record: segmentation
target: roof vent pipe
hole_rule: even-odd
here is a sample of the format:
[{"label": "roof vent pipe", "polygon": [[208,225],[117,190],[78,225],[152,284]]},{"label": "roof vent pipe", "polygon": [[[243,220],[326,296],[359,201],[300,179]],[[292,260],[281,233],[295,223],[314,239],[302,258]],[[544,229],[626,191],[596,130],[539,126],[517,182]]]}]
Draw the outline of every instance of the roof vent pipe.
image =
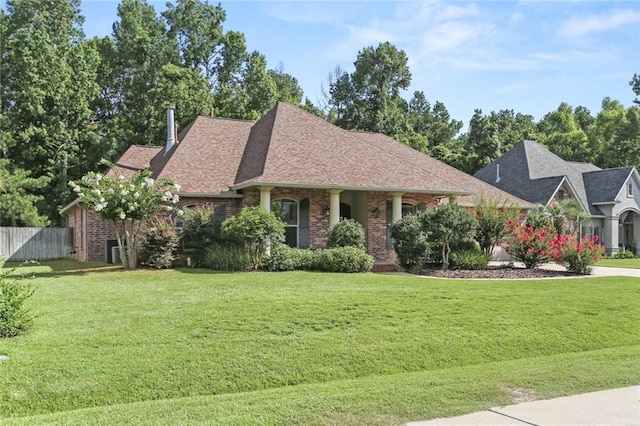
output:
[{"label": "roof vent pipe", "polygon": [[174,147],[176,143],[175,134],[175,127],[174,114],[175,104],[169,104],[166,106],[167,112],[167,139],[165,149],[165,153],[167,153]]},{"label": "roof vent pipe", "polygon": [[500,181],[500,166],[498,163],[496,166],[496,178],[495,183],[499,183]]}]

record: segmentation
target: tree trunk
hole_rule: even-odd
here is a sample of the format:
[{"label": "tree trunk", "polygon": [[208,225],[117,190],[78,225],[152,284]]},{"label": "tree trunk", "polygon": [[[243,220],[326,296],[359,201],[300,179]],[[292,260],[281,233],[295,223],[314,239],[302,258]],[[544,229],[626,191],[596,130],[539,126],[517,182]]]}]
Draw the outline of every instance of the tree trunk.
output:
[{"label": "tree trunk", "polygon": [[[117,242],[118,242],[118,247],[120,255],[120,260],[122,264],[124,269],[128,269],[128,265],[126,252],[123,239],[123,236],[120,231],[119,224],[113,219],[113,225],[115,230]],[[124,220],[123,222],[123,230],[124,228]]]}]

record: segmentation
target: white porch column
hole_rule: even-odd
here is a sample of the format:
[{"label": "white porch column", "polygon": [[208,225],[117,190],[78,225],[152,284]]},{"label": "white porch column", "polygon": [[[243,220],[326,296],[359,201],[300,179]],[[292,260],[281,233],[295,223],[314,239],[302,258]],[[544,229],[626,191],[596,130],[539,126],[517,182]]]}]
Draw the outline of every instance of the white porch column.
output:
[{"label": "white porch column", "polygon": [[338,223],[340,219],[340,194],[343,190],[335,189],[329,190],[330,198],[330,206],[329,225],[332,226]]},{"label": "white porch column", "polygon": [[402,197],[403,193],[395,192],[397,193],[392,193],[392,223],[394,223],[402,219]]},{"label": "white porch column", "polygon": [[607,255],[613,255],[619,251],[619,216],[606,216],[604,220],[604,226],[602,234],[603,240],[602,242],[605,246]]},{"label": "white porch column", "polygon": [[635,245],[636,245],[635,249],[636,251],[636,255],[637,257],[640,252],[640,216],[636,213],[630,213],[633,214],[633,221],[634,233],[633,231]]},{"label": "white porch column", "polygon": [[266,211],[270,212],[271,210],[271,194],[270,194],[273,187],[261,187],[259,188],[260,192],[260,204]]}]

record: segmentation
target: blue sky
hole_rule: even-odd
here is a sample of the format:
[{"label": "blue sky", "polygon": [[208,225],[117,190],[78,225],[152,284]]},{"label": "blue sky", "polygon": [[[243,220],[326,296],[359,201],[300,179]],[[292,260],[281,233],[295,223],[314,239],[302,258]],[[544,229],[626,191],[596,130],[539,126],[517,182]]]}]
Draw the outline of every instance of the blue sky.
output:
[{"label": "blue sky", "polygon": [[[454,1],[397,1],[393,2],[369,1],[221,1],[228,16],[224,28],[245,33],[248,50],[257,50],[266,55],[270,69],[282,63],[285,71],[298,79],[306,95],[317,104],[329,73],[338,65],[350,73],[359,50],[388,41],[407,53],[412,74],[412,85],[405,95],[408,99],[415,90],[422,90],[432,105],[437,99],[445,104],[453,118],[468,122],[477,107],[485,113],[506,109],[533,115],[536,121],[564,101],[575,107],[581,105],[589,108],[594,115],[599,111],[602,100],[606,95],[630,107],[634,95],[628,83],[634,73],[640,73],[640,2],[635,0],[619,1],[481,1],[474,2]],[[116,18],[117,0],[82,0],[86,35],[108,35]],[[167,0],[149,1],[158,12],[164,9]]]}]

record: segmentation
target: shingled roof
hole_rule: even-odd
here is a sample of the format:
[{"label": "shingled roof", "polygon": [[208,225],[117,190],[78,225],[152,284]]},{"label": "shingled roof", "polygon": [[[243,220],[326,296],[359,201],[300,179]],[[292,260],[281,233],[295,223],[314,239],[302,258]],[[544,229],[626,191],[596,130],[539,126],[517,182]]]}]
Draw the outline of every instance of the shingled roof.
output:
[{"label": "shingled roof", "polygon": [[[480,179],[530,202],[546,204],[556,192],[562,183],[566,182],[575,194],[579,201],[587,212],[594,216],[602,215],[600,209],[593,204],[614,202],[620,190],[633,171],[635,167],[625,167],[603,170],[590,163],[565,161],[545,148],[533,141],[523,141],[515,146],[499,158],[476,173],[475,177]],[[499,180],[497,179],[499,166]]]},{"label": "shingled roof", "polygon": [[258,186],[277,186],[428,193],[438,195],[458,195],[463,199],[481,195],[523,207],[532,207],[527,202],[492,186],[381,134],[353,132],[347,131],[290,104],[280,102],[257,122],[207,117],[199,117],[179,135],[179,142],[167,153],[158,147],[143,158],[143,147],[133,146],[124,154],[118,163],[134,165],[139,168],[150,167],[156,177],[168,177],[181,186],[180,195],[207,196],[230,194],[235,190]]}]

